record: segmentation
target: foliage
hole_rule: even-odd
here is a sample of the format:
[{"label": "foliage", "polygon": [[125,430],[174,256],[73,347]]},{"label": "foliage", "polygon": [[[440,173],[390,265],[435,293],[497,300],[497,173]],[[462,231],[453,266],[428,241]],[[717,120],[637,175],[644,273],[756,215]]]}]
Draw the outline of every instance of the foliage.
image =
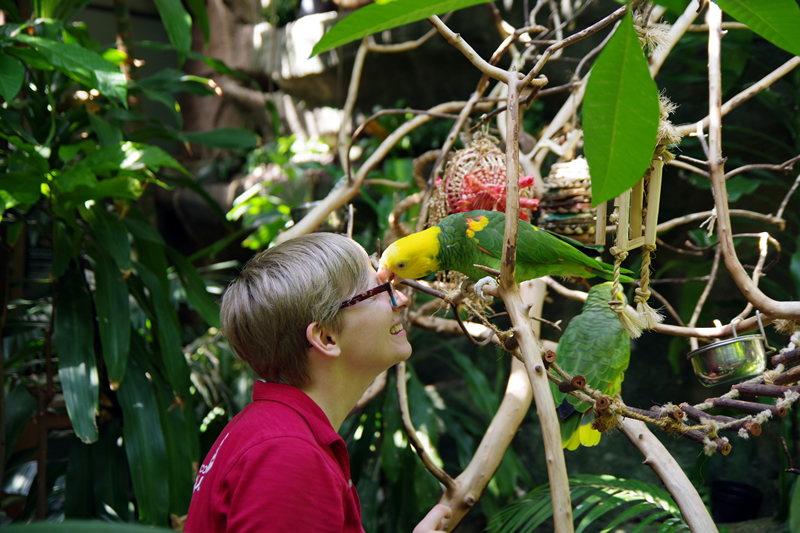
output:
[{"label": "foliage", "polygon": [[388,0],[368,5],[358,10],[339,22],[325,34],[312,50],[312,57],[323,52],[376,33],[421,20],[436,15],[482,3],[487,0],[438,0],[432,2],[428,0]]},{"label": "foliage", "polygon": [[[580,520],[575,529],[576,533],[580,533],[604,518],[608,520],[607,513],[616,513],[616,517],[603,528],[602,533],[610,532],[627,521],[638,520],[638,525],[633,531],[638,532],[657,520],[661,521],[660,533],[688,531],[688,526],[684,523],[680,512],[669,493],[655,485],[635,480],[618,478],[608,475],[581,475],[570,478],[570,490],[573,506],[573,519]],[[536,488],[520,499],[510,504],[494,517],[487,530],[493,533],[512,533],[532,532],[553,515],[549,484]]]},{"label": "foliage", "polygon": [[[215,94],[211,81],[171,70],[133,81],[125,78],[117,65],[127,59],[119,49],[101,50],[82,26],[68,21],[79,12],[73,9],[56,9],[53,2],[36,2],[36,18],[25,22],[6,10],[10,21],[0,28],[0,94],[5,100],[0,110],[0,189],[3,249],[28,248],[47,255],[47,269],[22,282],[14,300],[2,302],[7,310],[3,325],[4,383],[9,428],[5,460],[6,474],[30,478],[29,452],[9,453],[31,416],[35,394],[51,398],[61,392],[72,430],[81,440],[72,444],[69,465],[57,484],[55,475],[63,466],[54,465],[47,471],[49,492],[66,479],[66,517],[102,517],[113,521],[126,520],[134,503],[141,523],[167,525],[170,513],[181,515],[187,511],[193,480],[193,464],[200,460],[194,393],[182,347],[184,334],[177,312],[179,306],[194,309],[209,329],[219,327],[218,305],[192,262],[166,244],[138,202],[158,187],[169,188],[171,183],[185,184],[189,172],[162,148],[148,143],[155,137],[232,149],[253,148],[257,140],[253,133],[237,129],[188,134],[142,114],[128,98],[149,99],[175,110],[178,93]],[[182,61],[188,53],[191,20],[180,2],[158,2],[163,21]],[[206,8],[195,2],[191,7],[202,23]],[[29,504],[19,518],[26,521],[35,507]],[[3,272],[8,272],[8,253],[4,255]]]},{"label": "foliage", "polygon": [[592,175],[592,205],[596,206],[616,197],[636,184],[651,164],[652,154],[656,141],[659,119],[658,90],[649,72],[632,20],[632,16],[629,10],[593,67],[586,89],[586,94],[583,106],[583,124],[586,143],[585,151]]}]

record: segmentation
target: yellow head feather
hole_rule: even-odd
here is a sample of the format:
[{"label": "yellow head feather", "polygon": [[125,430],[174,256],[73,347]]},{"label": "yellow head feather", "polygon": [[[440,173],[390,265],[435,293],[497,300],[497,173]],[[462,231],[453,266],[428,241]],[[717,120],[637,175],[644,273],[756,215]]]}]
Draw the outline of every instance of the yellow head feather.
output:
[{"label": "yellow head feather", "polygon": [[409,279],[417,279],[439,270],[439,262],[437,258],[439,251],[439,244],[438,235],[441,231],[440,227],[435,226],[425,230],[410,235],[393,242],[383,253],[380,262],[399,277]]}]

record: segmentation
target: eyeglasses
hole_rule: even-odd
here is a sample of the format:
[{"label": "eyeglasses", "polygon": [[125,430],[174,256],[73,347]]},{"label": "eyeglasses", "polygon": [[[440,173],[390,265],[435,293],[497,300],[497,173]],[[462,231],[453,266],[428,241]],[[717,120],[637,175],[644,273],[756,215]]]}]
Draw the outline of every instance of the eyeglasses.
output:
[{"label": "eyeglasses", "polygon": [[367,291],[354,297],[347,301],[342,303],[340,309],[343,309],[356,304],[360,302],[383,292],[389,292],[393,308],[397,306],[394,294],[394,290],[390,281],[385,283]]}]

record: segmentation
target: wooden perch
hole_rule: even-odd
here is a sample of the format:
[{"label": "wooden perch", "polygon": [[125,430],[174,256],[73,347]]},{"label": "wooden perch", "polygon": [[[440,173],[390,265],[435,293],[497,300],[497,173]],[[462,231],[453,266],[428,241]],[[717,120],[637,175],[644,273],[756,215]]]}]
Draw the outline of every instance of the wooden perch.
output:
[{"label": "wooden perch", "polygon": [[777,366],[779,364],[783,364],[785,365],[794,363],[800,361],[800,348],[796,348],[786,352],[777,354],[772,357],[771,360],[773,366]]},{"label": "wooden perch", "polygon": [[[722,425],[728,424],[737,420],[731,417],[716,415],[711,415],[692,406],[683,402],[680,406],[689,419],[702,424],[704,420],[710,420],[718,423]],[[755,436],[761,435],[762,430],[761,425],[755,422],[744,420],[735,423],[737,424],[721,427],[725,431],[738,431],[743,427],[750,435]]]},{"label": "wooden perch", "polygon": [[586,380],[584,376],[576,375],[569,382],[563,381],[558,384],[558,389],[560,392],[567,393],[572,392],[576,390],[583,389],[586,385]]},{"label": "wooden perch", "polygon": [[770,411],[772,415],[782,418],[786,416],[787,412],[786,408],[776,406],[725,398],[712,398],[705,401],[717,408],[725,408],[739,411],[744,413],[753,414],[758,414],[764,411]]},{"label": "wooden perch", "polygon": [[706,445],[706,439],[709,439],[714,446],[716,452],[724,456],[728,455],[732,448],[731,444],[727,441],[718,437],[710,438],[703,432],[695,430],[691,430],[680,434],[684,437],[695,442]]},{"label": "wooden perch", "polygon": [[800,381],[800,366],[792,367],[792,368],[781,374],[773,379],[773,383],[777,385],[786,385]]},{"label": "wooden perch", "polygon": [[732,389],[739,391],[740,395],[754,396],[757,397],[762,396],[779,398],[784,396],[786,392],[792,391],[795,392],[800,393],[800,386],[789,386],[773,385],[757,384],[743,383],[732,386]]}]

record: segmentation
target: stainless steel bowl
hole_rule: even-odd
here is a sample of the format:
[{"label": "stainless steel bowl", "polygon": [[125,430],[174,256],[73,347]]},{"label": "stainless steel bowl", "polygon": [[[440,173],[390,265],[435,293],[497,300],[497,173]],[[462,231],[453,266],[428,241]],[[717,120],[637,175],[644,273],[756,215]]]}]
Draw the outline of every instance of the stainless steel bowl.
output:
[{"label": "stainless steel bowl", "polygon": [[762,335],[748,335],[733,338],[711,344],[688,353],[688,357],[692,362],[695,373],[703,385],[709,387],[740,380],[764,372],[766,365],[766,356],[763,343],[766,338]]}]

